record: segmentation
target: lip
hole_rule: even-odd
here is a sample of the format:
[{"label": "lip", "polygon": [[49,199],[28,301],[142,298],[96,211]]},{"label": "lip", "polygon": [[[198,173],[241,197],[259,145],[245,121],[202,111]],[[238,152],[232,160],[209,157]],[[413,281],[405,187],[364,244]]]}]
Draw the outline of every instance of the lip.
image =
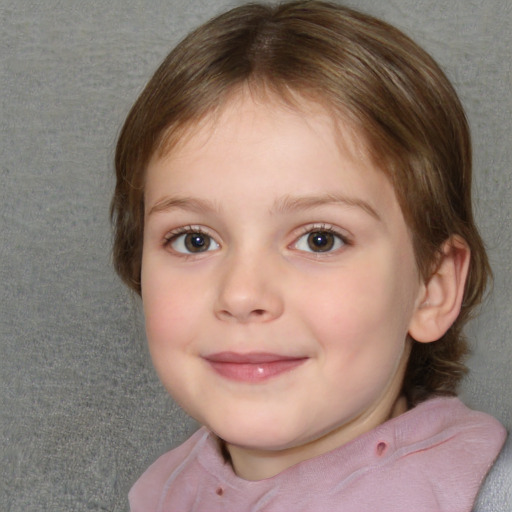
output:
[{"label": "lip", "polygon": [[308,357],[298,357],[267,353],[249,353],[243,354],[231,352],[223,352],[205,356],[204,358],[216,373],[227,379],[243,382],[254,383],[263,382],[270,379],[293,370],[307,361]]}]

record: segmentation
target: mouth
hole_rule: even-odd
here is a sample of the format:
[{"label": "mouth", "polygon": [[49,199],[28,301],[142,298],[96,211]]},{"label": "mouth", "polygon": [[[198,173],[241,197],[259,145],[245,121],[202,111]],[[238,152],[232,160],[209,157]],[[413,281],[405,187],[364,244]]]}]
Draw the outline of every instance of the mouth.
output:
[{"label": "mouth", "polygon": [[293,370],[307,361],[308,357],[293,357],[267,353],[252,353],[242,354],[231,352],[223,352],[205,356],[204,358],[214,371],[223,377],[228,379],[242,382],[255,383],[262,382]]}]

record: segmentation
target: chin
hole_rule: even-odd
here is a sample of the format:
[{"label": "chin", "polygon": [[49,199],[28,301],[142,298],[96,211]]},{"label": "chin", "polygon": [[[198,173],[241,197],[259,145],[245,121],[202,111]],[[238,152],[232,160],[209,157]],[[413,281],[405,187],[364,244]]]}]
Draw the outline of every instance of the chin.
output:
[{"label": "chin", "polygon": [[272,427],[266,428],[261,425],[254,424],[250,426],[242,426],[228,429],[224,428],[218,429],[211,428],[216,434],[219,437],[228,444],[237,446],[252,450],[275,451],[284,450],[308,442],[301,440],[297,433],[288,431],[281,428]]}]

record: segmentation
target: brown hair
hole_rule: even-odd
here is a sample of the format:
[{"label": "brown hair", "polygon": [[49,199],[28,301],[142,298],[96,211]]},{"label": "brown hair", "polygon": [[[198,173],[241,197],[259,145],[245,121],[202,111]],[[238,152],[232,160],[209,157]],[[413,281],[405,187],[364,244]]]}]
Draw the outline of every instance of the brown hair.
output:
[{"label": "brown hair", "polygon": [[144,217],[144,176],[149,160],[157,152],[169,151],[185,130],[222,106],[230,94],[246,84],[271,93],[289,101],[293,95],[316,100],[351,122],[362,137],[376,165],[387,174],[393,185],[412,236],[418,267],[425,280],[432,274],[442,244],[452,235],[458,235],[466,241],[471,251],[470,268],[460,315],[445,335],[437,342],[425,344],[414,342],[404,382],[404,391],[411,406],[434,394],[453,394],[466,369],[462,360],[468,349],[461,330],[475,306],[481,301],[490,271],[484,247],[474,222],[471,201],[471,151],[468,125],[460,102],[451,84],[431,57],[400,31],[381,21],[342,6],[318,1],[296,1],[275,6],[251,4],[236,8],[210,21],[190,34],[166,58],[149,82],[127,117],[118,141],[115,160],[117,183],[111,209],[115,233],[113,253],[115,269],[128,286],[139,293]]}]

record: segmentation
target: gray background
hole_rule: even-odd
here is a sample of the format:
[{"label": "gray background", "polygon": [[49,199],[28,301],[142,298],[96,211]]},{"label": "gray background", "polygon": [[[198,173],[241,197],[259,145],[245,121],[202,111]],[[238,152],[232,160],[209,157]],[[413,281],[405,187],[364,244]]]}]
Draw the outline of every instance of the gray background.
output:
[{"label": "gray background", "polygon": [[[124,118],[149,76],[171,48],[189,29],[236,2],[223,0],[109,0],[0,0],[1,91],[0,286],[0,511],[127,511],[126,493],[133,482],[156,456],[187,437],[195,425],[172,403],[158,383],[147,356],[138,302],[121,286],[110,267],[108,207],[113,186],[112,159],[116,136]],[[461,394],[468,404],[497,416],[508,428],[512,428],[512,339],[512,268],[512,198],[511,189],[512,139],[511,90],[512,0],[350,0],[350,4],[386,19],[414,37],[436,57],[456,86],[467,109],[474,136],[476,213],[496,275],[493,295],[469,330],[474,348],[470,375]],[[479,509],[503,512],[512,501],[511,451],[509,447],[491,476]]]}]

